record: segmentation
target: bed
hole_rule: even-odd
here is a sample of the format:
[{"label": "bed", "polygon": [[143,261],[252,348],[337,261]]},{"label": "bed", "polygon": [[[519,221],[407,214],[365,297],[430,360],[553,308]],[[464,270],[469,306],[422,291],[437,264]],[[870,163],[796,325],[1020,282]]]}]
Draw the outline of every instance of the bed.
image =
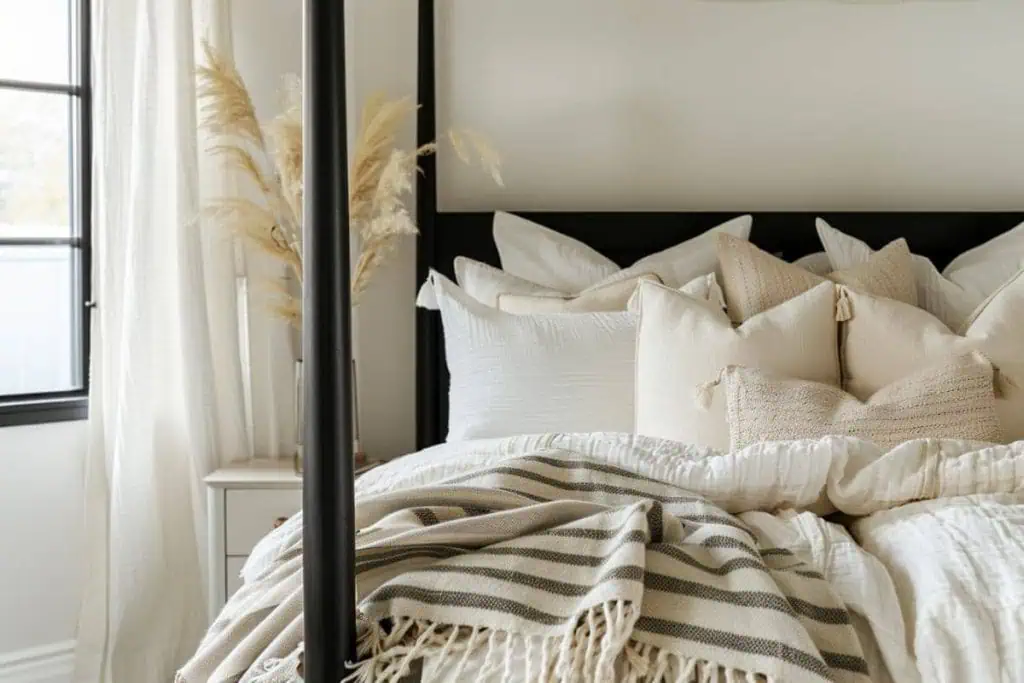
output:
[{"label": "bed", "polygon": [[[437,170],[428,156],[419,180],[417,270],[433,309],[417,311],[417,451],[351,482],[349,432],[335,416],[349,414],[347,350],[347,241],[314,230],[306,332],[311,381],[305,510],[262,541],[244,571],[245,584],[218,618],[180,681],[402,680],[865,681],[1024,681],[1024,434],[1018,433],[1021,318],[1024,213],[674,212],[452,213],[437,210]],[[467,263],[482,279],[538,274],[515,306],[572,306],[600,282],[562,277],[550,260],[568,252],[582,254],[572,273],[602,272],[621,298],[619,268],[647,263],[618,308],[568,315],[509,313],[466,294]],[[311,211],[329,227],[344,211],[343,172],[333,160],[344,157],[344,78],[319,67],[311,78],[312,129],[329,144],[314,147]],[[437,137],[433,0],[420,0],[419,143]],[[330,34],[344,28],[340,10],[325,9],[307,25],[314,63],[344,63]],[[673,282],[664,274],[709,246],[713,228],[720,233],[709,278]],[[967,268],[983,288],[950,281],[969,295],[963,300],[940,279]],[[897,266],[872,280],[885,296],[864,293],[866,273],[885,257]],[[824,246],[830,279],[794,272],[786,262],[800,262],[807,273],[819,267]],[[540,379],[565,372],[565,392],[552,397]],[[607,354],[612,344],[636,354],[626,365]],[[548,419],[572,404],[571,418]],[[892,430],[892,414],[910,431]]]}]

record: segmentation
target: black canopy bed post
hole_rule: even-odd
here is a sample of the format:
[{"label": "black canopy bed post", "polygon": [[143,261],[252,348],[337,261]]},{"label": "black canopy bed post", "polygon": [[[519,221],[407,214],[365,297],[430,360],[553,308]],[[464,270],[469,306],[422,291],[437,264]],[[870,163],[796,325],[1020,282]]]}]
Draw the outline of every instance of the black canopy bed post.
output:
[{"label": "black canopy bed post", "polygon": [[303,463],[304,622],[305,634],[304,678],[311,683],[335,683],[345,676],[344,662],[355,660],[354,517],[350,310],[350,257],[348,219],[348,161],[347,156],[344,0],[306,0],[304,16],[305,154],[303,332],[305,424]]},{"label": "black canopy bed post", "polygon": [[[439,344],[440,318],[431,311],[419,307],[416,312],[417,320],[417,376],[416,383],[417,419],[416,436],[418,449],[426,448],[442,440],[438,427],[441,422],[438,403],[435,399],[436,389],[441,381],[439,368],[444,365]],[[435,4],[434,0],[418,0],[418,44],[417,99],[420,106],[417,112],[417,147],[436,141]],[[433,247],[434,223],[437,212],[437,186],[436,155],[427,155],[419,160],[423,172],[417,175],[416,220],[422,238],[417,241],[417,285],[426,280],[429,270],[435,263]]]}]

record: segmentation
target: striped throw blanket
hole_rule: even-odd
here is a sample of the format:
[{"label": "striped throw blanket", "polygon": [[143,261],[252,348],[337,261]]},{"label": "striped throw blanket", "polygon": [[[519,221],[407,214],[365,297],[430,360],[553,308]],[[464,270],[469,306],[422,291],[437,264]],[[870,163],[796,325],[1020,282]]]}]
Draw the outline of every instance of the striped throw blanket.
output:
[{"label": "striped throw blanket", "polygon": [[[786,549],[762,547],[740,521],[688,491],[603,463],[560,451],[525,456],[446,481],[444,485],[386,494],[362,501],[356,515],[365,526],[358,534],[358,586],[363,623],[359,646],[363,658],[351,677],[361,682],[399,680],[423,656],[455,662],[455,676],[472,656],[485,657],[479,679],[492,675],[503,681],[776,681],[780,682],[867,681],[867,668],[847,612],[823,578]],[[523,654],[529,671],[512,671],[513,654]]]},{"label": "striped throw blanket", "polygon": [[[867,668],[846,609],[823,578],[790,552],[761,540],[739,520],[703,498],[636,467],[585,450],[533,448],[427,486],[404,487],[360,498],[356,509],[361,661],[353,666],[351,679],[363,683],[402,680],[422,658],[424,681],[442,672],[445,680],[685,683],[868,681]],[[183,683],[275,683],[299,680],[302,629],[301,520],[297,516],[260,545],[275,558],[235,594],[177,680]]]}]

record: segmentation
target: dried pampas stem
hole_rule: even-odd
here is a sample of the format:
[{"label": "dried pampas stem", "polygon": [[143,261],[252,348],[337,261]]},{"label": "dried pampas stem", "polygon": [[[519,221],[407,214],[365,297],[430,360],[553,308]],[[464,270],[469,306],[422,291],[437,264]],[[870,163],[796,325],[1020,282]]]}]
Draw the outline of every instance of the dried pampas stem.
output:
[{"label": "dried pampas stem", "polygon": [[[208,149],[248,179],[259,198],[226,197],[214,200],[203,215],[286,266],[295,283],[302,287],[302,258],[303,146],[301,83],[295,76],[285,82],[283,111],[264,128],[260,124],[244,81],[231,61],[203,43],[205,63],[197,68],[197,93],[200,101],[201,127],[215,139]],[[419,232],[404,200],[412,193],[418,158],[439,151],[435,142],[408,151],[399,147],[396,140],[417,107],[410,96],[393,100],[376,94],[366,101],[352,154],[349,203],[350,229],[360,237],[360,251],[351,284],[354,305],[358,303],[374,275],[394,252],[401,239]],[[476,132],[451,130],[447,136],[455,153],[463,163],[480,165],[500,187],[502,183],[499,155],[483,136]],[[274,282],[271,311],[300,328],[301,324],[301,293],[286,282]]]},{"label": "dried pampas stem", "polygon": [[262,129],[258,121],[250,94],[240,74],[230,60],[218,54],[207,41],[203,41],[203,48],[205,63],[197,68],[198,83],[197,94],[200,103],[201,125],[212,133],[224,135],[235,135],[247,139],[261,147],[264,145]]}]

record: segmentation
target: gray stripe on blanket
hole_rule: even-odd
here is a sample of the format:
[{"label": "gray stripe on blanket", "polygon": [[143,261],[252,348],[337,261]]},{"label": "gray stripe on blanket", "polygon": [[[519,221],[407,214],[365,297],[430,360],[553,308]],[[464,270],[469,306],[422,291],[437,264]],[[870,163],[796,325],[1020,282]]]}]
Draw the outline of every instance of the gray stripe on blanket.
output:
[{"label": "gray stripe on blanket", "polygon": [[[472,550],[446,546],[408,546],[388,551],[363,561],[357,562],[357,573],[414,557],[433,556],[439,559],[446,559],[454,556],[471,553],[475,556],[513,556],[547,561],[581,567],[597,567],[602,565],[624,545],[635,543],[647,543],[647,534],[641,530],[632,530],[620,536],[620,543],[614,546],[608,554],[600,556],[564,553],[557,551],[533,548],[505,547],[486,547]],[[515,541],[528,541],[532,536],[525,536]]]},{"label": "gray stripe on blanket", "polygon": [[592,493],[597,492],[641,499],[648,499],[663,503],[688,503],[703,502],[702,499],[691,496],[663,496],[641,490],[626,488],[614,485],[589,482],[563,481],[551,478],[529,470],[510,467],[497,466],[475,474],[446,482],[451,484],[468,482],[495,474],[505,474],[525,479],[564,491],[568,491]]},{"label": "gray stripe on blanket", "polygon": [[512,615],[518,618],[550,626],[563,624],[574,615],[552,615],[524,604],[505,598],[465,592],[451,591],[438,591],[400,584],[389,584],[380,588],[367,598],[366,603],[376,603],[400,599],[413,600],[424,604],[477,609],[500,612]]},{"label": "gray stripe on blanket", "polygon": [[[538,455],[521,457],[523,462],[537,462],[560,469],[583,469],[593,472],[605,473],[640,482],[647,483],[660,488],[666,488],[665,482],[654,479],[614,466],[581,460],[565,459],[559,459]],[[705,502],[704,498],[694,497],[691,502]]]},{"label": "gray stripe on blanket", "polygon": [[431,557],[442,560],[461,554],[466,551],[459,552],[453,549],[437,548],[414,548],[385,557],[369,560],[357,562],[356,567],[357,574],[359,574],[397,562],[420,557]]},{"label": "gray stripe on blanket", "polygon": [[863,674],[868,675],[870,673],[865,660],[859,657],[827,651],[820,651],[824,660],[830,667]]},{"label": "gray stripe on blanket", "polygon": [[750,529],[744,523],[720,515],[702,514],[693,514],[691,515],[677,514],[674,516],[679,520],[685,522],[693,522],[703,524],[718,524],[732,527],[745,532],[752,538],[755,538]]},{"label": "gray stripe on blanket", "polygon": [[418,507],[413,509],[413,511],[423,526],[432,526],[438,524],[439,520],[435,513],[429,507]]},{"label": "gray stripe on blanket", "polygon": [[733,558],[724,562],[718,566],[710,566],[701,562],[684,551],[679,546],[668,544],[656,544],[648,547],[649,550],[683,563],[712,575],[721,576],[743,569],[750,569],[768,573],[768,569],[763,562],[753,558]]},{"label": "gray stripe on blanket", "polygon": [[[460,574],[485,577],[532,588],[561,596],[580,597],[587,595],[595,588],[593,584],[576,584],[553,580],[517,571],[486,567],[451,565],[435,565],[423,569],[415,570],[409,574],[439,573]],[[644,568],[633,565],[624,565],[615,568],[601,575],[595,581],[602,582],[612,580],[623,580],[643,582]]]},{"label": "gray stripe on blanket", "polygon": [[658,543],[662,542],[664,537],[663,518],[663,508],[661,504],[656,502],[648,510],[646,517],[647,522],[650,533],[651,542]]},{"label": "gray stripe on blanket", "polygon": [[794,597],[787,598],[776,594],[759,591],[729,591],[698,583],[651,572],[647,572],[644,579],[645,588],[662,592],[684,595],[743,607],[769,609],[791,615],[798,613],[820,623],[836,625],[845,625],[850,623],[848,613],[842,609],[821,607]]},{"label": "gray stripe on blanket", "polygon": [[685,624],[644,616],[637,620],[635,629],[639,631],[702,643],[716,647],[764,657],[781,659],[816,674],[827,681],[833,679],[825,662],[808,653],[778,641],[748,636],[702,627],[692,624]]}]

